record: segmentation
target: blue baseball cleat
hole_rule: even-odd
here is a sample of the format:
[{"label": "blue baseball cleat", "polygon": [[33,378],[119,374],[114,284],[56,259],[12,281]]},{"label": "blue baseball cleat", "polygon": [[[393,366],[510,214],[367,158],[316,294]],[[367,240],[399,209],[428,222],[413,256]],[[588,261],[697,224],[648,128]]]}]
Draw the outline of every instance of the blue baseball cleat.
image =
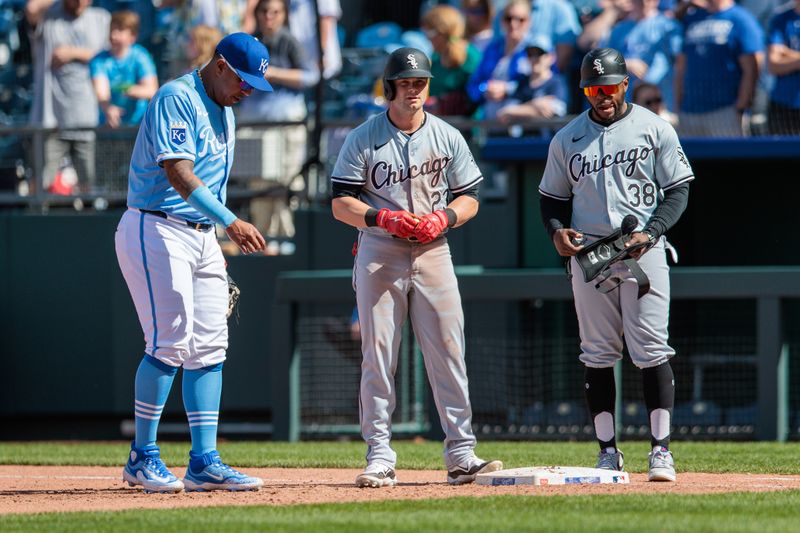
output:
[{"label": "blue baseball cleat", "polygon": [[142,486],[145,492],[171,492],[175,493],[184,490],[184,485],[176,476],[172,474],[160,458],[160,449],[155,445],[142,448],[137,448],[132,444],[129,458],[123,470],[123,480],[131,486]]},{"label": "blue baseball cleat", "polygon": [[200,455],[190,452],[191,459],[183,481],[186,491],[237,490],[257,490],[264,484],[261,478],[248,476],[223,463],[218,452],[216,450]]}]

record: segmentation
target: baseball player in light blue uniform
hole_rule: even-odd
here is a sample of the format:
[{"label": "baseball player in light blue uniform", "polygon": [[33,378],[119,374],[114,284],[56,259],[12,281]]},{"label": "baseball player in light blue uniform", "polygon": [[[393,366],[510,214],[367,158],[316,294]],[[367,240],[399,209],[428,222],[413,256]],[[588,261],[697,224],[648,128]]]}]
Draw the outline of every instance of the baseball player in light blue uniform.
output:
[{"label": "baseball player in light blue uniform", "polygon": [[483,178],[460,132],[423,110],[430,76],[430,60],[420,49],[400,48],[389,56],[384,74],[384,92],[389,102],[389,111],[370,119],[349,133],[332,173],[333,213],[337,219],[360,230],[353,275],[361,333],[363,358],[360,392],[361,433],[368,445],[366,470],[355,479],[358,487],[394,486],[396,454],[391,445],[391,420],[395,405],[394,375],[403,324],[409,315],[420,346],[445,437],[444,456],[449,484],[472,483],[478,474],[502,469],[501,461],[484,461],[476,456],[465,362],[464,316],[446,234],[448,228],[462,225],[478,213],[477,187]]},{"label": "baseball player in light blue uniform", "polygon": [[647,244],[651,246],[631,253],[650,280],[650,291],[639,299],[636,280],[621,262],[612,265],[613,276],[624,281],[617,290],[602,294],[578,275],[571,276],[581,340],[581,360],[585,366],[585,392],[600,448],[596,467],[613,470],[623,470],[623,455],[616,446],[614,411],[616,390],[612,366],[622,357],[623,338],[633,362],[641,370],[645,403],[649,413],[652,451],[649,456],[649,480],[654,481],[675,481],[674,461],[669,446],[674,396],[674,376],[669,361],[676,352],[668,345],[668,320],[670,296],[669,269],[666,261],[664,233],[676,222],[686,207],[693,172],[672,126],[649,110],[624,101],[629,81],[624,57],[615,49],[602,48],[589,51],[581,65],[581,85],[592,108],[558,131],[551,142],[546,166],[540,187],[543,220],[559,254],[571,258],[572,271],[580,272],[575,255],[581,248],[580,239],[588,244],[619,229],[625,216],[634,216],[638,222],[626,245]]},{"label": "baseball player in light blue uniform", "polygon": [[[243,474],[224,464],[215,450],[223,369],[228,339],[227,321],[228,285],[224,259],[214,231],[215,224],[223,224],[228,235],[245,254],[265,249],[265,240],[252,225],[241,220],[225,207],[226,186],[233,160],[235,123],[230,107],[256,90],[272,90],[264,75],[270,58],[266,47],[255,38],[240,32],[225,37],[217,46],[214,57],[205,67],[165,84],[149,104],[137,136],[129,171],[128,210],[123,214],[115,236],[116,254],[143,328],[146,348],[135,379],[135,415],[136,433],[122,478],[132,486],[141,485],[147,492],[178,492],[182,490],[257,490],[264,481]],[[158,423],[179,366],[183,368],[183,398],[192,439],[189,466],[182,482],[162,462],[156,440]]]}]

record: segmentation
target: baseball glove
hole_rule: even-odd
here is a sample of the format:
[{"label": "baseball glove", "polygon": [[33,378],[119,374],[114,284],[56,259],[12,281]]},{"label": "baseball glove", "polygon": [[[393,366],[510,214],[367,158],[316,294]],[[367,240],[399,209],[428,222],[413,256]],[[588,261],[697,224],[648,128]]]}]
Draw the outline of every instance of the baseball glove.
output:
[{"label": "baseball glove", "polygon": [[584,247],[575,257],[582,271],[586,283],[598,280],[595,284],[595,288],[602,293],[610,292],[619,286],[623,280],[617,277],[612,277],[611,266],[616,263],[622,261],[636,280],[638,287],[638,298],[644,296],[650,289],[649,279],[635,259],[630,257],[630,253],[641,248],[646,248],[652,246],[651,242],[640,243],[626,248],[625,245],[636,226],[635,219],[632,225],[629,220],[624,220],[622,226],[610,234]]},{"label": "baseball glove", "polygon": [[228,285],[228,308],[226,318],[230,318],[235,312],[238,323],[238,316],[239,318],[238,310],[238,306],[241,290],[229,274],[227,277]]}]

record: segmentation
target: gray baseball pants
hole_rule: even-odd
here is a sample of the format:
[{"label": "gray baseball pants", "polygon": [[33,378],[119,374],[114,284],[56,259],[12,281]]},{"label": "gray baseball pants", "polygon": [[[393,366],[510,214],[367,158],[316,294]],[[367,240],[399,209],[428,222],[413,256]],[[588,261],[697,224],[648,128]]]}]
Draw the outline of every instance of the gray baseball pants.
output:
[{"label": "gray baseball pants", "polygon": [[459,291],[447,239],[442,237],[428,244],[417,244],[404,240],[361,232],[353,276],[361,329],[363,358],[360,391],[360,420],[362,435],[368,446],[367,459],[369,464],[378,463],[394,468],[397,454],[391,447],[391,418],[395,408],[396,395],[394,379],[402,330],[406,317],[410,316],[415,336],[422,351],[435,402],[445,436],[444,460],[447,468],[467,464],[473,456],[476,440],[471,427],[472,412],[469,398],[465,359],[464,318]]}]

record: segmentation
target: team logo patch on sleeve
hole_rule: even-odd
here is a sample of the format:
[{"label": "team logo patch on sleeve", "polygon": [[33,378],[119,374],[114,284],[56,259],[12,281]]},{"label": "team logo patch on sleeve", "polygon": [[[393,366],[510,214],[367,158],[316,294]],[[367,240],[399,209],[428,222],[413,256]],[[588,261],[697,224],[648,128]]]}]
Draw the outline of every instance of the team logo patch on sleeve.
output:
[{"label": "team logo patch on sleeve", "polygon": [[187,124],[184,122],[170,122],[170,142],[178,145],[182,144],[186,141],[187,129]]}]

